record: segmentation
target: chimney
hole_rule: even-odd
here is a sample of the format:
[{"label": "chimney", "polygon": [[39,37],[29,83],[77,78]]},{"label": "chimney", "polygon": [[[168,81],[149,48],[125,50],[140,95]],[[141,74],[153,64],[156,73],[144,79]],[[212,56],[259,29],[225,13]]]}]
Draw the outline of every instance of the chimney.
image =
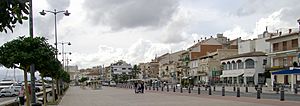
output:
[{"label": "chimney", "polygon": [[211,36],[210,36],[211,38],[213,37]]},{"label": "chimney", "polygon": [[281,30],[279,33],[279,36],[283,35],[282,34]]},{"label": "chimney", "polygon": [[289,29],[289,35],[292,31],[292,29]]},{"label": "chimney", "polygon": [[206,41],[206,36],[205,39]]},{"label": "chimney", "polygon": [[268,31],[268,26],[266,26],[266,31]]}]

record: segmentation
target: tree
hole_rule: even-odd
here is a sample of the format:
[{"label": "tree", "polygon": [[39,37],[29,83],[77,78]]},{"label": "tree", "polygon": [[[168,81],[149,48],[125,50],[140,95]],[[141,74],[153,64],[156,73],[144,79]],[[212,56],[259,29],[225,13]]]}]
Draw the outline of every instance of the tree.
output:
[{"label": "tree", "polygon": [[8,68],[18,68],[23,70],[24,72],[25,92],[27,100],[25,104],[29,106],[29,102],[30,98],[29,94],[27,78],[27,73],[29,70],[31,64],[39,65],[41,63],[39,62],[48,61],[46,60],[42,60],[50,56],[56,55],[55,54],[55,50],[52,46],[47,43],[45,38],[41,37],[31,38],[33,37],[18,37],[20,38],[11,41],[4,44],[0,47],[0,64]]},{"label": "tree", "polygon": [[21,20],[27,20],[28,18],[29,17],[25,16],[29,14],[29,3],[27,1],[29,0],[0,0],[0,32],[1,32],[5,31],[3,32],[7,33],[7,29],[11,30],[13,33],[13,28],[14,28],[17,22],[21,24],[24,22]]},{"label": "tree", "polygon": [[[58,73],[57,71],[61,68],[62,68],[60,61],[58,60],[53,56],[51,56],[52,58],[51,57],[48,61],[44,61],[39,64],[39,65],[35,68],[39,70],[42,81],[43,89],[43,95],[44,105],[46,105],[46,91],[44,81],[45,83],[44,78],[47,77],[51,77],[52,79],[52,93],[53,97],[55,95],[54,92],[54,84],[53,77]],[[55,101],[55,98],[53,98],[53,101]]]},{"label": "tree", "polygon": [[138,74],[142,73],[140,71],[140,70],[137,65],[134,65],[131,73],[133,77],[133,79],[136,79]]}]

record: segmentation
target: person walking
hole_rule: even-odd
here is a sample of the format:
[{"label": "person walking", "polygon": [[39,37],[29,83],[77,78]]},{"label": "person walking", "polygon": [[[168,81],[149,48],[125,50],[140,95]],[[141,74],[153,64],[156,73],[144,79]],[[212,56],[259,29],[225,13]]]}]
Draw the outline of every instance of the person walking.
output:
[{"label": "person walking", "polygon": [[144,93],[144,82],[141,82],[141,93]]},{"label": "person walking", "polygon": [[21,106],[24,105],[25,100],[24,99],[24,92],[25,94],[24,90],[24,86],[21,86],[21,89],[18,96],[19,98],[20,104]]},{"label": "person walking", "polygon": [[134,88],[136,94],[137,92],[138,83],[136,82],[134,82]]}]

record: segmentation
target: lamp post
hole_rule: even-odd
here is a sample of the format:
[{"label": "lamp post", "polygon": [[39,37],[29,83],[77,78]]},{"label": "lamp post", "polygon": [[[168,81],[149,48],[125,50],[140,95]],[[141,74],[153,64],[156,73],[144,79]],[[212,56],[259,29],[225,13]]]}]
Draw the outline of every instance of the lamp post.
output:
[{"label": "lamp post", "polygon": [[57,27],[56,16],[58,13],[62,13],[66,16],[69,16],[71,14],[67,11],[69,10],[61,11],[57,11],[55,8],[54,11],[44,10],[43,10],[40,12],[39,13],[44,16],[45,14],[46,16],[46,12],[54,14],[54,16],[55,20],[54,18],[55,26],[55,40],[56,54],[56,59],[58,56],[57,41]]},{"label": "lamp post", "polygon": [[65,52],[64,50],[64,46],[65,44],[70,45],[72,44],[69,42],[60,42],[58,43],[62,45],[62,52],[58,54],[61,54],[62,56],[63,68],[65,71],[65,64],[66,66],[65,61],[65,56],[67,53],[71,55],[71,52]]},{"label": "lamp post", "polygon": [[[71,14],[67,11],[69,10],[61,11],[57,11],[55,8],[54,11],[44,10],[43,9],[40,13],[39,11],[40,15],[44,15],[42,16],[46,15],[46,12],[54,14],[54,18],[56,18],[54,20],[55,24],[54,22],[55,28],[55,46],[56,52],[55,50],[56,54],[56,58],[58,58],[58,54],[57,43],[57,29],[56,16],[58,13],[62,13],[66,16],[69,16]],[[57,90],[58,92],[56,93],[59,93],[60,90],[58,86],[60,86],[58,84],[58,80],[56,86],[57,86]]]},{"label": "lamp post", "polygon": [[[300,19],[297,20],[297,21],[299,25],[298,38],[298,44],[300,44],[300,37],[299,39],[300,33]],[[300,52],[300,47],[298,47],[298,66],[300,66],[299,62],[300,62],[299,60],[300,56],[299,50]],[[296,78],[297,78],[297,77],[296,76]]]}]

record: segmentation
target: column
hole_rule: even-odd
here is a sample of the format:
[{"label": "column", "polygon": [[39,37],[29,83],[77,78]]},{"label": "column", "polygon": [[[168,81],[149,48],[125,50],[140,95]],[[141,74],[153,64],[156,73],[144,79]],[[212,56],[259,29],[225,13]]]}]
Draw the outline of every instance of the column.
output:
[{"label": "column", "polygon": [[274,80],[275,82],[274,76],[275,75],[271,74],[271,85],[273,88],[274,84]]},{"label": "column", "polygon": [[294,81],[295,77],[294,79],[294,74],[291,74],[291,91],[294,92],[294,87],[295,81],[294,83],[295,79]]},{"label": "column", "polygon": [[244,85],[247,85],[247,77],[245,76],[243,80],[244,80]]}]

